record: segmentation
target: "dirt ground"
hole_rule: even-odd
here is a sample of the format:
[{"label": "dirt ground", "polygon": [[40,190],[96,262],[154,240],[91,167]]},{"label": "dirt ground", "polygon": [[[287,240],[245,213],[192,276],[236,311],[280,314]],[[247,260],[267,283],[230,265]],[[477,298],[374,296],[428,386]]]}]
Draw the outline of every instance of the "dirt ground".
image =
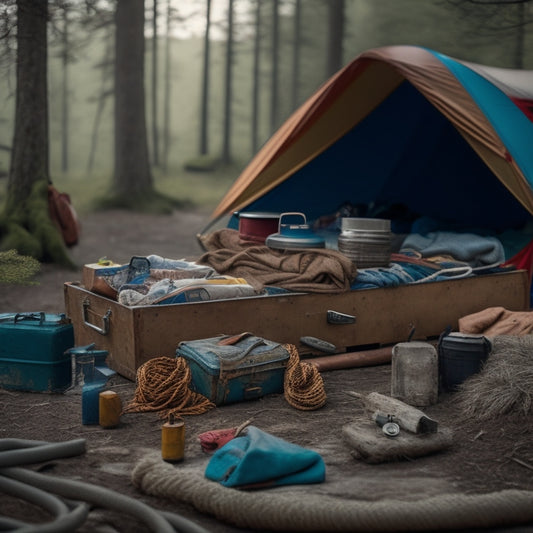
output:
[{"label": "dirt ground", "polygon": [[[368,418],[360,402],[345,391],[390,393],[390,365],[324,372],[323,376],[327,399],[326,405],[317,411],[302,411],[291,407],[281,394],[213,409],[204,414],[185,417],[186,435],[185,460],[173,467],[177,474],[191,472],[203,473],[210,458],[200,448],[197,436],[204,431],[237,426],[249,419],[257,427],[278,437],[320,453],[326,465],[326,482],[315,485],[304,485],[256,491],[256,495],[265,494],[265,503],[273,493],[301,503],[303,512],[310,495],[319,495],[340,505],[344,502],[390,502],[392,507],[400,502],[425,502],[429,497],[457,496],[457,503],[468,496],[501,493],[509,489],[533,491],[533,416],[512,415],[481,423],[462,420],[452,393],[440,394],[438,404],[427,407],[423,412],[453,433],[453,445],[447,450],[414,459],[371,464],[356,458],[342,431],[344,425]],[[131,473],[138,461],[150,454],[160,454],[162,421],[156,413],[123,413],[119,427],[111,429],[81,423],[81,396],[78,390],[62,394],[30,393],[0,389],[0,439],[26,439],[62,442],[81,438],[86,440],[86,452],[78,456],[25,466],[48,475],[82,481],[132,497],[157,509],[179,513],[212,532],[249,531],[231,524],[231,516],[217,517],[207,512],[199,512],[192,504],[146,494],[132,484]],[[192,210],[176,212],[170,216],[141,215],[118,211],[88,215],[82,218],[83,233],[80,244],[71,251],[79,267],[105,256],[119,263],[126,262],[134,255],[156,254],[171,258],[193,257],[201,252],[194,235],[207,224],[207,213]],[[26,312],[31,311],[64,312],[63,282],[80,280],[80,271],[70,271],[44,265],[36,286],[1,287],[0,312]],[[148,532],[148,526],[126,514],[95,507],[79,532]],[[0,499],[0,515],[41,522],[51,518],[46,512],[14,497],[3,495]],[[123,405],[132,400],[136,384],[118,375],[111,378],[108,385],[120,395]],[[504,520],[490,527],[491,531],[533,531],[533,521],[526,525]],[[406,530],[400,517],[397,522],[382,524],[373,528],[366,524],[352,530]],[[437,518],[432,522],[422,530],[444,530]],[[272,510],[265,506],[266,525]],[[260,529],[267,531],[274,528],[267,525]],[[504,493],[512,499],[517,493]]]}]

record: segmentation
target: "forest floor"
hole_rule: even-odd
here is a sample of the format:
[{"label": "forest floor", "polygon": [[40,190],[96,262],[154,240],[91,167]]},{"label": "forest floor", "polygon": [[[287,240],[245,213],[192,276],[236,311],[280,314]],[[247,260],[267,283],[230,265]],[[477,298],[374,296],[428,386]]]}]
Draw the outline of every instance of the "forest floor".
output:
[{"label": "forest floor", "polygon": [[[360,402],[345,391],[390,393],[391,367],[387,365],[325,372],[323,378],[327,399],[326,406],[314,411],[301,411],[290,406],[282,394],[216,408],[206,413],[185,418],[186,436],[184,461],[174,466],[175,474],[203,474],[210,457],[200,448],[197,436],[204,431],[237,426],[250,419],[256,427],[280,438],[318,452],[326,463],[326,481],[319,484],[281,487],[242,494],[242,505],[248,505],[249,497],[263,498],[265,508],[253,518],[264,525],[254,530],[295,529],[313,509],[306,505],[315,494],[331,502],[332,513],[339,512],[339,529],[342,509],[354,502],[371,505],[375,501],[398,511],[397,517],[382,523],[378,512],[371,521],[351,526],[351,530],[413,531],[413,526],[406,526],[404,510],[430,501],[435,510],[417,511],[422,520],[419,530],[473,530],[474,524],[445,527],[442,516],[437,514],[439,502],[456,512],[468,498],[490,494],[500,496],[512,510],[520,491],[533,491],[533,417],[515,414],[483,422],[463,421],[452,393],[440,395],[437,403],[424,409],[425,414],[453,432],[453,444],[449,449],[414,459],[371,464],[353,456],[353,449],[342,435],[345,424],[369,419]],[[51,476],[79,480],[129,496],[156,509],[178,513],[211,532],[251,531],[250,527],[235,523],[232,513],[224,509],[223,498],[218,501],[218,515],[209,507],[201,511],[193,504],[147,494],[132,484],[132,472],[138,461],[149,455],[160,454],[162,420],[157,413],[123,413],[119,426],[112,429],[82,424],[80,392],[73,391],[57,394],[24,392],[0,389],[0,439],[25,439],[59,442],[82,438],[86,440],[86,452],[76,457],[53,460],[26,467]],[[195,210],[176,212],[169,216],[147,215],[117,211],[90,214],[82,217],[82,236],[79,244],[72,249],[72,257],[80,267],[77,271],[65,270],[45,264],[37,277],[38,285],[1,287],[0,312],[65,312],[63,283],[81,280],[81,266],[105,256],[118,263],[128,262],[131,257],[153,254],[176,259],[198,255],[201,251],[195,236],[207,224],[208,214]],[[111,533],[116,531],[132,533],[150,530],[146,525],[126,514],[95,507],[79,531]],[[13,496],[4,495],[0,500],[0,515],[41,522],[51,518],[46,512]],[[515,510],[499,521],[483,522],[490,513],[480,506],[474,525],[493,531],[533,532],[533,522],[518,524]],[[296,504],[291,507],[292,525],[274,526],[274,516],[284,511],[269,507],[270,498],[277,496]],[[117,374],[108,381],[109,388],[116,391],[125,406],[133,397],[136,384]]]}]

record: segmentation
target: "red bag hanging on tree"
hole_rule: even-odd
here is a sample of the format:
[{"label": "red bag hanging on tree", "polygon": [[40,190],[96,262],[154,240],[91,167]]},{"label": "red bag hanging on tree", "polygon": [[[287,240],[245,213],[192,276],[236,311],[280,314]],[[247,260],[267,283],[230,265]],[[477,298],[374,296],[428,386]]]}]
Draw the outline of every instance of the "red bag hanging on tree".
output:
[{"label": "red bag hanging on tree", "polygon": [[80,232],[80,223],[76,212],[71,202],[70,196],[65,193],[60,193],[53,185],[48,184],[48,200],[50,217],[61,232],[66,246],[69,247],[76,245],[78,243]]}]

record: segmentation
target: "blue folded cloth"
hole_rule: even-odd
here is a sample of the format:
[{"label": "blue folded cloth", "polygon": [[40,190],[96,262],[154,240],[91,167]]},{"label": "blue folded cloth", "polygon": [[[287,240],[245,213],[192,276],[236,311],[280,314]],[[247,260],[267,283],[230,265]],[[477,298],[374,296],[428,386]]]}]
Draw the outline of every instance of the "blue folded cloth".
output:
[{"label": "blue folded cloth", "polygon": [[488,236],[482,236],[470,233],[436,232],[431,232],[426,234],[409,234],[404,241],[400,252],[412,250],[419,251],[424,258],[443,255],[450,255],[456,260],[468,263],[472,267],[494,266],[501,263],[506,259],[502,243],[496,237]]},{"label": "blue folded cloth", "polygon": [[214,453],[206,468],[205,475],[208,479],[219,482],[226,487],[247,488],[260,488],[283,485],[319,483],[325,481],[325,465],[321,456],[316,452],[304,448],[269,434],[253,426],[248,426],[246,433],[231,440]]}]

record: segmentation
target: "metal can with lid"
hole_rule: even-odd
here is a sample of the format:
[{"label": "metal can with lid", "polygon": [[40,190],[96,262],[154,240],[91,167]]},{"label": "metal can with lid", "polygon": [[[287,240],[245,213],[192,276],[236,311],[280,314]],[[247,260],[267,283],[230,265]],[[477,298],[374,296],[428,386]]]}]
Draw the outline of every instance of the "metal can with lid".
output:
[{"label": "metal can with lid", "polygon": [[352,260],[358,268],[364,268],[388,266],[390,262],[392,237],[391,228],[391,221],[387,219],[345,217],[341,219],[341,232],[338,238],[338,250]]},{"label": "metal can with lid", "polygon": [[243,212],[238,213],[239,223],[239,237],[243,242],[247,242],[251,244],[264,244],[267,236],[277,231],[280,217],[280,213],[268,212]]},{"label": "metal can with lid", "polygon": [[271,248],[281,250],[286,250],[312,248],[325,248],[325,239],[315,233],[307,222],[305,214],[298,212],[287,212],[280,215],[278,232],[268,236],[266,240],[266,245]]}]

